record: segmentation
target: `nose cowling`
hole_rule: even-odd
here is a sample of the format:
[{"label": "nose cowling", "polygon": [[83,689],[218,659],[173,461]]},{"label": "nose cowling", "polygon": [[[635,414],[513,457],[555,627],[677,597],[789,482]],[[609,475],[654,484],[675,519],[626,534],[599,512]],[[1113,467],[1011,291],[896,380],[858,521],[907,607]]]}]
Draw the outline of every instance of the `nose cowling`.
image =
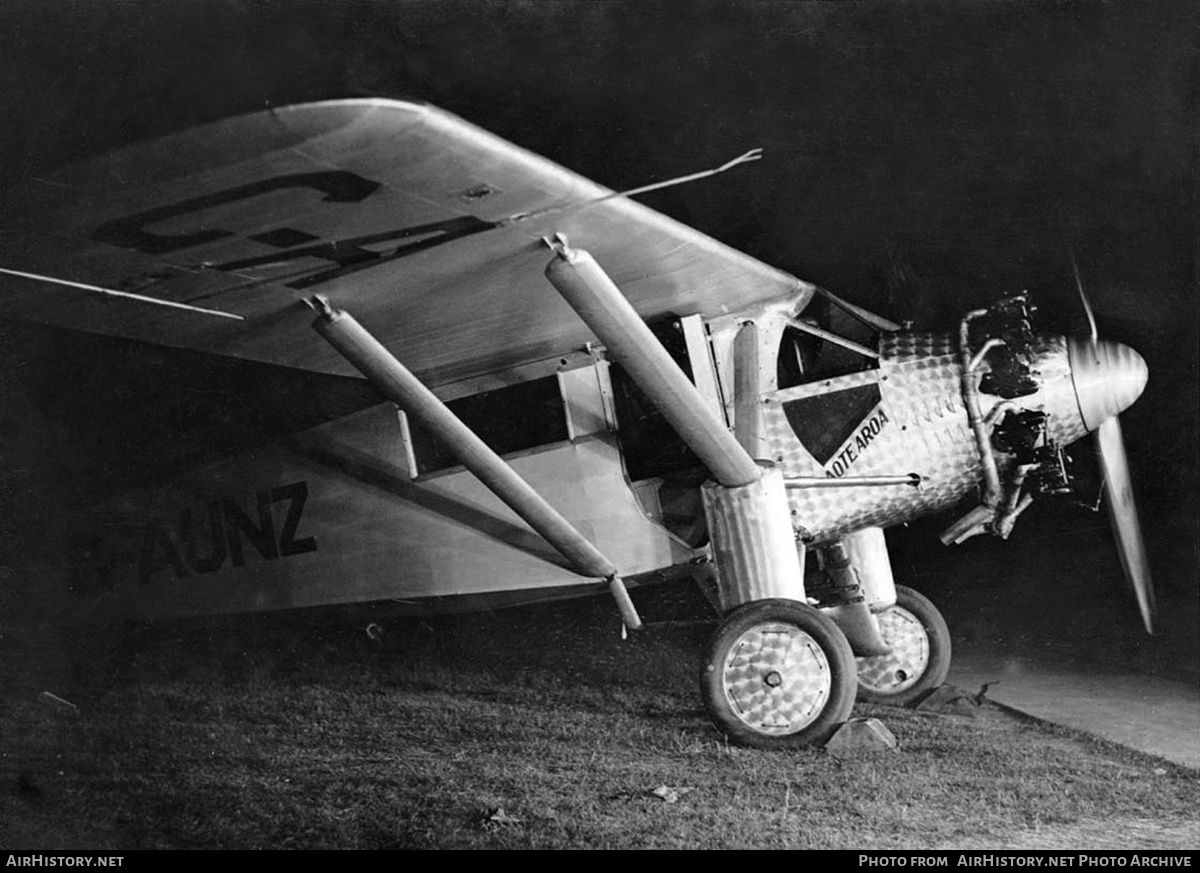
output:
[{"label": "nose cowling", "polygon": [[1069,338],[1067,344],[1073,384],[1083,422],[1089,431],[1094,430],[1107,419],[1120,413],[1139,398],[1148,380],[1148,369],[1142,357],[1134,350],[1120,343],[1110,341]]}]

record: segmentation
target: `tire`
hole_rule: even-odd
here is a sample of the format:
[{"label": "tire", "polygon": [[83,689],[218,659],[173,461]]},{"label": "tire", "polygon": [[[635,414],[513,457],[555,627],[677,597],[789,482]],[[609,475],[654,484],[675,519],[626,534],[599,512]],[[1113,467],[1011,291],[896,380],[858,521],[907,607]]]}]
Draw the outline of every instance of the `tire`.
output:
[{"label": "tire", "polygon": [[881,633],[885,641],[893,647],[893,653],[883,656],[858,658],[858,700],[896,706],[910,706],[916,704],[945,681],[951,662],[951,641],[946,623],[937,608],[925,597],[913,589],[896,585],[897,603],[878,615]]},{"label": "tire", "polygon": [[786,599],[770,599],[749,603],[735,609],[719,626],[710,643],[701,667],[700,688],[706,711],[718,729],[734,743],[758,749],[790,749],[823,743],[849,716],[855,700],[856,666],[848,640],[832,621],[809,605]]}]

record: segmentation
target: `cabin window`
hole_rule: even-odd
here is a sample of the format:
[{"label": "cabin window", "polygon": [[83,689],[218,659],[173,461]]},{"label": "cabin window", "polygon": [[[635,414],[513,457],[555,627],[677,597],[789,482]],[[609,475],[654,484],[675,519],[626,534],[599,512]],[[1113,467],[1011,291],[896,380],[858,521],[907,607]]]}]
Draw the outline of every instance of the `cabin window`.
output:
[{"label": "cabin window", "polygon": [[[557,376],[545,377],[450,401],[445,405],[495,452],[504,455],[566,440],[569,436],[566,414]],[[459,463],[447,447],[410,417],[409,424],[412,448],[417,467],[416,474],[423,475],[455,466]]]},{"label": "cabin window", "polygon": [[859,331],[857,340],[805,323],[793,321],[783,332],[777,364],[778,385],[780,390],[817,382],[824,383],[782,401],[782,409],[793,431],[810,454],[832,475],[844,475],[846,462],[837,458],[848,440],[866,424],[878,429],[874,415],[882,416],[879,381],[837,378],[878,368],[877,336]]},{"label": "cabin window", "polygon": [[[614,407],[618,428],[618,440],[629,480],[633,482],[656,477],[664,477],[700,468],[704,466],[654,404],[640,389],[622,367],[614,363],[610,369]],[[686,346],[686,338],[677,319],[663,325],[651,325],[651,329],[672,358],[689,378],[694,380]]]},{"label": "cabin window", "polygon": [[[878,367],[878,358],[839,344],[832,340],[813,335],[793,326],[787,326],[783,332],[777,362],[777,385],[780,390]],[[875,346],[874,337],[861,340],[849,340],[851,344],[865,342]]]}]

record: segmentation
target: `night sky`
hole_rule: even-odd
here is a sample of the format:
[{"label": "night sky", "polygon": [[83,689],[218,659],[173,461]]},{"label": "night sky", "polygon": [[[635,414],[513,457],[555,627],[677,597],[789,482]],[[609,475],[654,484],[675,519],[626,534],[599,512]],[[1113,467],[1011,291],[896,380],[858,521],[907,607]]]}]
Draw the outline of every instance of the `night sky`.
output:
[{"label": "night sky", "polygon": [[1140,349],[1152,370],[1147,392],[1123,420],[1147,516],[1196,542],[1199,327],[1197,292],[1195,14],[1191,3],[1089,2],[719,3],[269,2],[265,0],[114,0],[110,2],[8,0],[0,17],[0,190],[70,160],[196,123],[291,102],[354,96],[408,97],[428,101],[613,188],[621,189],[714,166],[755,146],[765,149],[765,160],[698,183],[647,196],[644,202],[778,267],[920,327],[949,328],[968,309],[1022,289],[1035,292],[1049,327],[1082,328],[1068,252],[1074,248],[1103,333]]}]

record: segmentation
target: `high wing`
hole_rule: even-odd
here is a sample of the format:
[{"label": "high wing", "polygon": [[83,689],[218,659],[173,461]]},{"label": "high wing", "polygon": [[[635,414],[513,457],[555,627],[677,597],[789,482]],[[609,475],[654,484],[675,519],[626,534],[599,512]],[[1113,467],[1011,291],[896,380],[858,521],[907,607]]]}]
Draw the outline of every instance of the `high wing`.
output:
[{"label": "high wing", "polygon": [[559,232],[592,252],[645,319],[661,314],[719,313],[790,295],[800,306],[813,287],[622,196],[591,204],[612,192],[439,109],[417,103],[371,99],[324,102],[281,108],[223,121],[122,150],[33,181],[6,203],[0,240],[0,267],[241,315],[240,321],[81,291],[7,274],[0,276],[0,303],[8,317],[333,374],[350,374],[347,363],[307,329],[313,315],[303,301],[318,293],[351,312],[428,384],[436,386],[580,349],[593,336],[542,275],[549,255],[542,238]]}]

